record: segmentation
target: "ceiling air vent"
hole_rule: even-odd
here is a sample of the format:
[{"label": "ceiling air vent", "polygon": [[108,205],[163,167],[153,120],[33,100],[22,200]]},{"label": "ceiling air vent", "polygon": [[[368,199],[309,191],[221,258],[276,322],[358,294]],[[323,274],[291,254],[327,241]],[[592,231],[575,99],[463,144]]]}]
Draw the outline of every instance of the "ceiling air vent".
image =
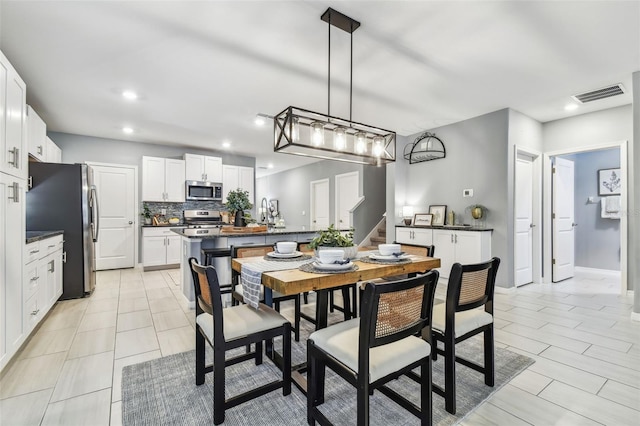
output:
[{"label": "ceiling air vent", "polygon": [[624,87],[621,83],[614,85],[583,93],[574,95],[571,97],[575,100],[581,103],[586,103],[614,96],[624,94]]}]

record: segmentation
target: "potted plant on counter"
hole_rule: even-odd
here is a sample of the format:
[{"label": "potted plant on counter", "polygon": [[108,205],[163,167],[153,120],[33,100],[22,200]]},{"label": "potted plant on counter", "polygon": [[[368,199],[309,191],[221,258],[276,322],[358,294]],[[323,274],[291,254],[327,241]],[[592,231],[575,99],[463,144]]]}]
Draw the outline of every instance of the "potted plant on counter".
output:
[{"label": "potted plant on counter", "polygon": [[240,227],[245,226],[244,214],[244,210],[250,210],[253,206],[249,199],[249,192],[241,189],[242,188],[238,188],[229,192],[227,196],[227,200],[224,204],[231,214],[235,214],[235,218],[234,225]]},{"label": "potted plant on counter", "polygon": [[150,225],[152,220],[152,217],[151,212],[147,204],[143,204],[143,210],[141,214],[141,216],[143,216],[145,225]]},{"label": "potted plant on counter", "polygon": [[319,235],[312,240],[309,245],[316,253],[320,250],[327,249],[343,249],[345,253],[343,257],[353,259],[356,257],[358,249],[354,244],[353,239],[353,229],[346,233],[346,235],[337,229],[334,228],[334,224],[331,224],[328,229],[320,232]]}]

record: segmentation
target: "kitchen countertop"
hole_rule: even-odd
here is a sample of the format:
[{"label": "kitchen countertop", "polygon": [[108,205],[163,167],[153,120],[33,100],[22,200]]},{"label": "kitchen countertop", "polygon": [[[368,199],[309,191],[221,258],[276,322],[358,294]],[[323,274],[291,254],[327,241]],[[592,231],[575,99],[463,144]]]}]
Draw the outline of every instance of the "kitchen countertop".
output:
[{"label": "kitchen countertop", "polygon": [[64,234],[64,231],[60,230],[54,231],[26,231],[26,242],[27,244],[38,241],[46,239],[55,236]]},{"label": "kitchen countertop", "polygon": [[398,228],[402,228],[425,229],[435,229],[452,230],[467,231],[480,232],[489,231],[493,231],[493,228],[482,227],[469,225],[458,225],[450,226],[452,225],[436,226],[420,226],[406,225],[400,224],[395,226]]},{"label": "kitchen countertop", "polygon": [[[289,226],[284,228],[271,228],[265,232],[220,232],[220,229],[215,229],[216,232],[212,232],[208,235],[185,235],[184,229],[172,229],[173,232],[184,237],[189,238],[209,239],[216,238],[225,238],[223,237],[232,238],[236,237],[259,236],[277,235],[298,234],[309,233],[314,234],[325,229],[326,228],[312,229],[308,227],[300,226]],[[348,231],[348,229],[344,229],[343,231]]]},{"label": "kitchen countertop", "polygon": [[162,228],[171,227],[184,227],[187,225],[183,223],[173,224],[165,223],[167,224],[152,225],[152,224],[146,225],[148,224],[142,224],[141,227],[146,228],[153,228],[164,227]]}]

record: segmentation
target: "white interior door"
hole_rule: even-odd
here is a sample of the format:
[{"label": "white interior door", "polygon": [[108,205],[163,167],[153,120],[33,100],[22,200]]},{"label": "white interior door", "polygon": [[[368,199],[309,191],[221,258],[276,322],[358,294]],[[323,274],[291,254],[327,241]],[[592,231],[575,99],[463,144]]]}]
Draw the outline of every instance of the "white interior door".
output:
[{"label": "white interior door", "polygon": [[353,172],[335,176],[335,198],[336,204],[335,209],[337,222],[336,226],[344,228],[345,227],[353,227],[351,209],[355,206],[359,199],[359,172]]},{"label": "white interior door", "polygon": [[574,276],[575,237],[574,230],[575,225],[574,218],[574,162],[556,156],[553,172],[552,205],[553,210],[552,217],[553,234],[552,239],[552,281],[557,282]]},{"label": "white interior door", "polygon": [[100,270],[135,267],[135,233],[137,220],[136,209],[136,195],[135,168],[131,166],[92,165],[94,173],[94,181],[98,195],[100,232],[96,248],[96,269]]},{"label": "white interior door", "polygon": [[326,229],[329,225],[329,180],[327,179],[316,181],[312,181],[310,184],[311,188],[310,192],[311,196],[310,205],[311,203],[310,210],[311,213],[310,218],[312,227]]},{"label": "white interior door", "polygon": [[519,153],[516,160],[515,175],[516,179],[515,190],[515,284],[517,286],[533,282],[533,229],[534,225],[533,218],[533,158],[529,156]]}]

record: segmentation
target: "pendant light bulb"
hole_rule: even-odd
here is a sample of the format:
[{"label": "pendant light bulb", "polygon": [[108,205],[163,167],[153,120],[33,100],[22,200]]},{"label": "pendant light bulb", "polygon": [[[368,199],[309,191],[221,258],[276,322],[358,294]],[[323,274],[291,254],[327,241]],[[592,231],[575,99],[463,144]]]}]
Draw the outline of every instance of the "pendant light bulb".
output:
[{"label": "pendant light bulb", "polygon": [[384,138],[380,136],[377,136],[373,138],[373,155],[376,157],[381,157],[383,153],[384,147]]},{"label": "pendant light bulb", "polygon": [[290,124],[291,125],[285,125],[284,132],[286,137],[293,142],[297,142],[299,139],[299,121],[298,117],[292,117]]},{"label": "pendant light bulb", "polygon": [[354,148],[356,154],[362,154],[366,153],[367,149],[366,133],[362,132],[358,132],[353,136],[355,137],[355,141]]},{"label": "pendant light bulb", "polygon": [[310,126],[310,135],[311,143],[315,146],[320,146],[324,145],[324,127],[323,123],[319,122],[313,122]]},{"label": "pendant light bulb", "polygon": [[333,133],[334,145],[334,149],[341,151],[342,151],[346,148],[347,142],[347,136],[346,129],[343,127],[338,127],[334,129]]}]

